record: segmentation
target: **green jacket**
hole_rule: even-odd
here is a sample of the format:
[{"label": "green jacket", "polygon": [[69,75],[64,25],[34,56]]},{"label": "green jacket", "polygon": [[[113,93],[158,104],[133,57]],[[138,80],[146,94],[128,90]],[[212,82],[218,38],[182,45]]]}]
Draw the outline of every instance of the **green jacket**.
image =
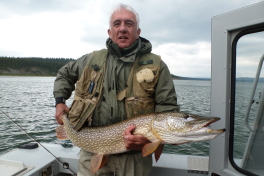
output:
[{"label": "green jacket", "polygon": [[[116,44],[112,44],[112,40],[108,39],[106,44],[109,52],[107,60],[107,65],[105,77],[103,85],[103,95],[93,115],[92,126],[103,126],[115,123],[127,119],[126,114],[124,101],[118,101],[116,97],[118,93],[125,89],[129,73],[138,54],[143,54],[151,52],[152,47],[149,41],[143,38],[139,38],[130,48],[126,49],[121,52]],[[67,64],[59,70],[54,85],[54,97],[64,97],[68,100],[75,88],[75,84],[81,76],[84,68],[92,53],[85,55],[73,62]],[[170,73],[165,63],[161,60],[160,67],[160,78],[156,85],[154,94],[155,106],[155,112],[161,112],[166,111],[179,110],[179,108],[174,87]]]}]

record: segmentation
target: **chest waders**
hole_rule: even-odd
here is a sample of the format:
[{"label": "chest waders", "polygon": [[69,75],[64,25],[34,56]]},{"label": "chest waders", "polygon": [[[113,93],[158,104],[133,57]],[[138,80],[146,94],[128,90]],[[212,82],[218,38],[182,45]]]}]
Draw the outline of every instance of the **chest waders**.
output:
[{"label": "chest waders", "polygon": [[[154,112],[155,103],[153,97],[154,89],[159,77],[159,74],[161,58],[158,56],[151,53],[147,53],[142,55],[136,59],[134,64],[131,70],[128,78],[127,85],[126,89],[122,91],[118,94],[116,98],[120,101],[125,101],[125,106],[127,118],[130,118],[135,116]],[[106,69],[107,49],[104,49],[99,51],[94,51],[86,66],[80,78],[77,82],[75,92],[74,99],[70,109],[68,117],[72,125],[75,130],[80,130],[84,123],[88,122],[88,126],[91,126],[92,119],[93,113],[103,93],[103,87],[104,77]]]}]

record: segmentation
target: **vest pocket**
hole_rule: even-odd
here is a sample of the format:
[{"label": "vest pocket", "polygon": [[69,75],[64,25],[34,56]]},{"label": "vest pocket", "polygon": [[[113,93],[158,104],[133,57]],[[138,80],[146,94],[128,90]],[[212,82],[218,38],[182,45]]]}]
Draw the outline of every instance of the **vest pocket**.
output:
[{"label": "vest pocket", "polygon": [[154,92],[154,88],[158,80],[159,72],[159,67],[150,67],[142,69],[138,73],[137,71],[136,77],[134,81],[134,90],[137,90],[133,93],[138,97],[143,97],[152,96]]},{"label": "vest pocket", "polygon": [[126,105],[127,117],[130,118],[140,115],[144,114],[153,113],[154,111],[154,105],[155,107],[154,99],[150,97],[140,98],[137,99],[133,97],[131,97],[126,99]]},{"label": "vest pocket", "polygon": [[89,95],[93,95],[97,86],[98,81],[101,75],[101,72],[99,71],[95,71],[86,66],[83,73],[81,77],[76,84],[75,94],[78,96],[83,98]]},{"label": "vest pocket", "polygon": [[[83,125],[84,123],[88,121],[89,124],[89,117],[93,116],[92,115],[93,110],[92,112],[90,109],[93,109],[95,104],[96,103],[91,100],[87,99],[86,100],[80,99],[76,99],[78,100],[73,100],[73,102],[69,112],[68,117],[71,123],[71,124],[75,130],[79,130]],[[87,111],[90,110],[90,112]]]}]

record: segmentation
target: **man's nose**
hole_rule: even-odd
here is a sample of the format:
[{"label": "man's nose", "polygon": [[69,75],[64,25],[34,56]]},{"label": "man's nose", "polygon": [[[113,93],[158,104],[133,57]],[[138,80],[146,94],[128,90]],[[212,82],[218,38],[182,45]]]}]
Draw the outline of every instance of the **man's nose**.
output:
[{"label": "man's nose", "polygon": [[123,32],[121,33],[127,32],[127,28],[125,24],[126,23],[121,23],[120,28],[120,32]]}]

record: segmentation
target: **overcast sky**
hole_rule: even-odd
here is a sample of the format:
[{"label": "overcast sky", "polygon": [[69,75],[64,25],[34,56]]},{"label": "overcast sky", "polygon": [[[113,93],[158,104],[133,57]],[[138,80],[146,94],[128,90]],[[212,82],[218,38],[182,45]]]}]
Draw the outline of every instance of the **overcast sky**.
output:
[{"label": "overcast sky", "polygon": [[[87,53],[104,48],[106,39],[108,38],[107,31],[109,24],[109,17],[112,7],[121,1],[114,0],[0,0],[0,56],[29,57],[57,57],[72,58],[76,59]],[[152,52],[160,55],[168,66],[172,74],[187,77],[210,77],[211,58],[211,18],[218,15],[250,5],[262,1],[260,0],[122,0],[122,3],[130,5],[138,12],[140,19],[141,36],[149,40],[153,46]]]}]

